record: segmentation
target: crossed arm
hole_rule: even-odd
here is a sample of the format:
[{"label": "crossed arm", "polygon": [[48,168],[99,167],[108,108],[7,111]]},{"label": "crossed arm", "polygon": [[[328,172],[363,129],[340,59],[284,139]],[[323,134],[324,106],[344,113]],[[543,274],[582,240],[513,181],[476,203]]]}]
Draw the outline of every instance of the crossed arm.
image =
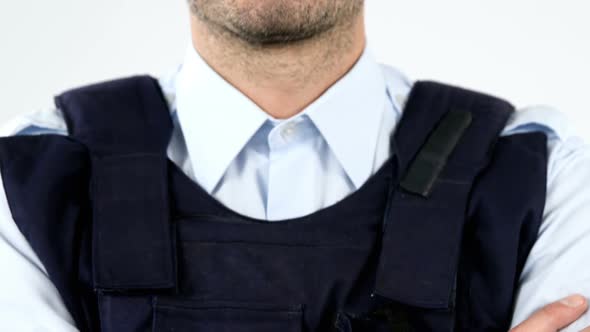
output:
[{"label": "crossed arm", "polygon": [[[523,323],[513,328],[510,332],[555,332],[560,330],[575,322],[578,319],[588,310],[588,302],[582,295],[573,295],[558,301],[550,304],[539,310]],[[582,329],[581,332],[590,332],[590,326]]]}]

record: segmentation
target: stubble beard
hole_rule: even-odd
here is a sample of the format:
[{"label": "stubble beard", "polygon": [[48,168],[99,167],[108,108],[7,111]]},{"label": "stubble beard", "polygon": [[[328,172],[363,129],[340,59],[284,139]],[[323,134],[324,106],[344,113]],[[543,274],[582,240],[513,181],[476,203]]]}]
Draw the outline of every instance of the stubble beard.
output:
[{"label": "stubble beard", "polygon": [[313,39],[339,28],[352,24],[361,11],[365,0],[188,0],[192,13],[212,30],[232,38],[236,38],[252,46],[274,46],[287,45]]}]

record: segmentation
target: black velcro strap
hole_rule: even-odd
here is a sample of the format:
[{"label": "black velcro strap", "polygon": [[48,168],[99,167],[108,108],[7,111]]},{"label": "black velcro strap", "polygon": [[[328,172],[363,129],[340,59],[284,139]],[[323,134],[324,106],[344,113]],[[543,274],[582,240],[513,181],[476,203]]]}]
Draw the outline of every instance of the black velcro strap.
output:
[{"label": "black velcro strap", "polygon": [[93,244],[94,274],[95,288],[113,290],[124,289],[167,288],[174,287],[175,280],[174,271],[174,255],[171,243],[172,234],[170,224],[161,220],[168,220],[167,164],[167,160],[160,154],[142,154],[106,157],[93,160],[93,177],[94,181],[92,185],[94,205]]},{"label": "black velcro strap", "polygon": [[401,181],[399,186],[408,191],[426,197],[430,195],[434,184],[446,164],[449,157],[465,131],[472,122],[472,116],[470,112],[458,111],[450,111],[444,117],[433,132],[414,160],[405,176]]}]

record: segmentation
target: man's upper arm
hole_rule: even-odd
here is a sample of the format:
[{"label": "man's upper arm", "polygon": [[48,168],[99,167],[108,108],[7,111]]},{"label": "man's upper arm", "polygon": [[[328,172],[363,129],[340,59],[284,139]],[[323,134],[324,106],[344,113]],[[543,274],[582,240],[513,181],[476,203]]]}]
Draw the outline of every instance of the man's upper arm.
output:
[{"label": "man's upper arm", "polygon": [[[531,314],[545,305],[571,294],[578,293],[590,298],[590,147],[579,138],[570,134],[561,123],[557,123],[558,130],[549,134],[549,156],[546,205],[538,239],[529,256],[520,279],[519,291],[517,295],[513,323],[515,325],[528,318]],[[590,325],[590,313],[587,313],[579,320],[566,329],[566,331],[578,331]]]},{"label": "man's upper arm", "polygon": [[4,331],[76,331],[73,321],[63,302],[59,293],[50,280],[43,265],[15,224],[9,209],[2,180],[0,176],[0,261],[3,267],[0,276],[0,325]]},{"label": "man's upper arm", "polygon": [[[0,324],[2,330],[13,331],[76,331],[72,317],[66,308],[58,291],[50,280],[42,263],[18,228],[12,216],[7,199],[2,177],[0,175],[0,261],[3,267],[0,276]],[[49,109],[16,118],[0,129],[1,136],[21,135],[52,134],[64,135],[68,133],[60,111],[56,109]]]}]

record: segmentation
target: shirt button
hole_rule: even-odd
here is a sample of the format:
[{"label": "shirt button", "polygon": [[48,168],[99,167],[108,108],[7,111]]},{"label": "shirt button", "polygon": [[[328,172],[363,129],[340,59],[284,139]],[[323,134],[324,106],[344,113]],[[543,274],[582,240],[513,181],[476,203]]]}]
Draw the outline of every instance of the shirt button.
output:
[{"label": "shirt button", "polygon": [[288,124],[281,130],[281,134],[284,139],[290,139],[295,133],[296,132],[294,124]]}]

